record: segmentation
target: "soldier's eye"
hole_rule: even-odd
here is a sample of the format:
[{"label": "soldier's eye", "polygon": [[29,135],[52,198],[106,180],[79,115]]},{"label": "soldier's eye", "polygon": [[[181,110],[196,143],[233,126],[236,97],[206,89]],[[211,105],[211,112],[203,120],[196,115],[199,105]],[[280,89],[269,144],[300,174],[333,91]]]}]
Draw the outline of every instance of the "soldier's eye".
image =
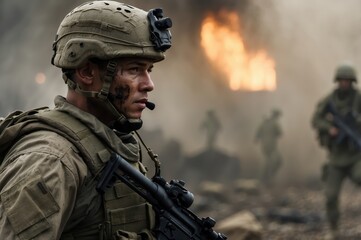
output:
[{"label": "soldier's eye", "polygon": [[140,72],[140,68],[138,67],[132,67],[128,69],[129,73],[136,74]]}]

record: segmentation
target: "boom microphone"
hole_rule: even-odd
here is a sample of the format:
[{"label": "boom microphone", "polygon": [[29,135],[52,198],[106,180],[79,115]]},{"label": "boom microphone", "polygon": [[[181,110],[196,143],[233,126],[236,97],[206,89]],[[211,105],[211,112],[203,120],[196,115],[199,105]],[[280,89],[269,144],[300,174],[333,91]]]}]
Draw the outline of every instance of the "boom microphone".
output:
[{"label": "boom microphone", "polygon": [[155,104],[151,102],[147,101],[145,104],[148,109],[150,110],[154,110],[155,106]]}]

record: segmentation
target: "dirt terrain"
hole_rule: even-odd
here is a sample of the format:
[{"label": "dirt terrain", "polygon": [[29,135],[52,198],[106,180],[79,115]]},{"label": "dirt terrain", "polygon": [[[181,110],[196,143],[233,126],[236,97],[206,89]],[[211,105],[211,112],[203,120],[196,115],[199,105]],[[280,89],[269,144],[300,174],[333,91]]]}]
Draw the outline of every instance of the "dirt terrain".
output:
[{"label": "dirt terrain", "polygon": [[[328,227],[325,221],[324,210],[324,200],[322,192],[322,188],[320,184],[316,184],[316,186],[295,186],[261,187],[247,191],[234,191],[231,193],[226,190],[223,194],[198,193],[194,206],[195,211],[201,215],[206,215],[214,217],[218,222],[240,211],[249,210],[255,215],[262,226],[262,239],[276,240],[281,239],[303,240],[316,239],[324,239]],[[361,222],[361,189],[353,185],[349,182],[345,182],[341,198],[341,216],[340,233],[343,239],[361,239],[361,229],[359,226]]]},{"label": "dirt terrain", "polygon": [[[162,157],[163,171],[167,179],[183,179],[186,183],[185,187],[196,195],[191,210],[201,217],[212,216],[219,223],[240,212],[247,211],[251,212],[262,226],[262,239],[271,240],[285,239],[296,240],[324,239],[328,229],[325,219],[324,198],[321,182],[318,175],[302,178],[291,181],[284,177],[271,186],[262,186],[253,178],[256,174],[245,169],[241,172],[237,172],[241,160],[235,159],[221,151],[207,151],[188,156],[183,153],[179,144],[175,142],[170,143],[160,141],[160,146],[166,146],[155,150]],[[342,191],[340,202],[341,215],[340,228],[341,239],[349,240],[354,239],[361,239],[361,192],[361,188],[354,185],[350,181],[345,181]],[[239,177],[243,175],[244,179],[235,182],[233,181]],[[219,159],[224,163],[227,159],[227,164],[218,165]],[[149,161],[148,169],[153,169],[152,162]],[[212,182],[207,186],[203,185],[207,181]],[[230,240],[245,240],[233,238]],[[166,159],[173,159],[168,163]],[[244,176],[249,175],[249,180]]]}]

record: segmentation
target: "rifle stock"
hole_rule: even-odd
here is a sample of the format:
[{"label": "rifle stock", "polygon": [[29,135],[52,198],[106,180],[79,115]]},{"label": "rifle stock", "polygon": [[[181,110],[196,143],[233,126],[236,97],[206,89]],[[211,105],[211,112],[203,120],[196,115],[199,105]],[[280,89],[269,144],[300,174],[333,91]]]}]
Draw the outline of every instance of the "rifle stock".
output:
[{"label": "rifle stock", "polygon": [[152,205],[157,217],[157,224],[154,230],[158,240],[185,240],[189,239],[196,240],[226,240],[227,238],[224,234],[215,232],[213,228],[216,222],[211,218],[207,217],[201,219],[188,209],[193,202],[193,194],[186,190],[182,181],[173,180],[169,183],[159,176],[155,177],[151,180],[146,177],[131,165],[118,154],[113,153],[109,159],[97,185],[97,190],[102,193],[105,191],[105,188],[110,187],[118,178],[136,192]]}]

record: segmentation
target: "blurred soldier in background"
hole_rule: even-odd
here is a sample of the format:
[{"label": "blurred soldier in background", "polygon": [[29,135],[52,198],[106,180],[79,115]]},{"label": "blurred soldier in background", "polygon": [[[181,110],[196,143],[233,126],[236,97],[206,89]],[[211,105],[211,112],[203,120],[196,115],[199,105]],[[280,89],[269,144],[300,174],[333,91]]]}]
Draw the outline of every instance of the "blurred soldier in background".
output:
[{"label": "blurred soldier in background", "polygon": [[264,120],[256,131],[255,140],[256,143],[260,143],[261,150],[264,156],[264,163],[262,167],[261,174],[260,178],[262,183],[266,184],[270,184],[273,179],[280,168],[282,164],[282,158],[277,145],[279,139],[282,135],[282,131],[279,123],[279,119],[281,115],[281,111],[277,109],[274,109],[271,114],[272,115]]},{"label": "blurred soldier in background", "polygon": [[201,125],[201,130],[205,130],[207,135],[206,144],[207,149],[213,149],[220,130],[221,130],[221,125],[219,120],[214,110],[208,110],[205,118]]},{"label": "blurred soldier in background", "polygon": [[51,63],[62,70],[64,82],[68,85],[67,97],[57,96],[55,100],[55,109],[33,110],[20,115],[15,113],[3,122],[7,127],[0,136],[0,163],[2,160],[0,180],[0,239],[46,239],[50,240],[63,239],[91,240],[108,239],[156,239],[152,231],[155,221],[155,215],[150,204],[120,181],[116,181],[103,192],[96,189],[99,178],[111,153],[117,153],[142,173],[147,173],[141,162],[140,146],[134,132],[142,127],[141,115],[146,107],[153,109],[155,104],[148,102],[148,93],[155,89],[150,74],[154,64],[164,59],[164,51],[171,46],[169,28],[171,23],[169,18],[163,18],[161,8],[147,12],[132,6],[113,1],[95,1],[82,4],[66,15],[59,27],[53,47],[54,53]]},{"label": "blurred soldier in background", "polygon": [[361,146],[357,135],[361,126],[361,96],[358,90],[353,86],[357,81],[355,69],[350,65],[345,64],[339,66],[336,70],[334,81],[337,83],[337,88],[326,97],[319,102],[312,119],[312,126],[317,132],[320,145],[328,150],[328,163],[323,166],[322,173],[322,180],[324,181],[325,189],[327,220],[328,219],[330,230],[326,238],[329,239],[338,239],[338,224],[340,216],[339,209],[339,195],[343,181],[347,177],[357,184],[361,184]]}]

